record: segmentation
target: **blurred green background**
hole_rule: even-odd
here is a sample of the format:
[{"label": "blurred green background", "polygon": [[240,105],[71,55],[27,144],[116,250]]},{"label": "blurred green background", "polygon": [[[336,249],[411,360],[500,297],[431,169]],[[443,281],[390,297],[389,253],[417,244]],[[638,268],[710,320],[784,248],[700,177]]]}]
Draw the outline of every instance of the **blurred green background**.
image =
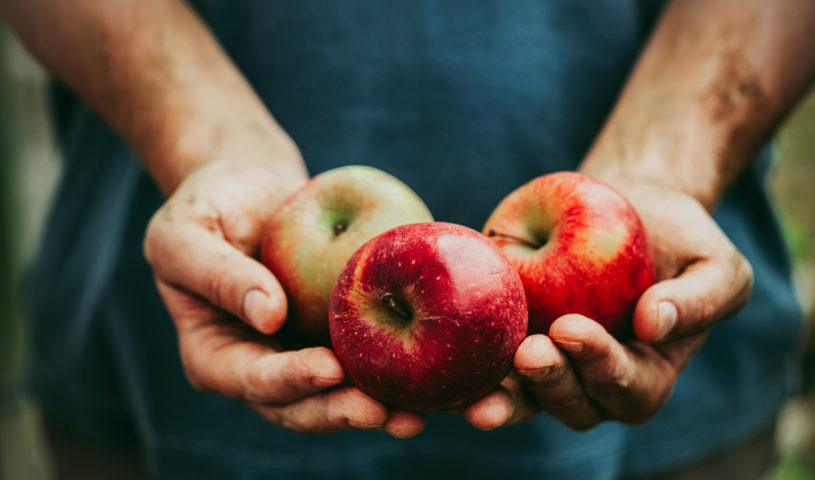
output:
[{"label": "blurred green background", "polygon": [[779,467],[767,477],[777,479],[815,479],[815,92],[812,88],[808,97],[800,104],[780,130],[776,138],[777,154],[770,182],[776,207],[794,264],[794,278],[799,300],[804,314],[804,334],[801,340],[800,357],[802,377],[802,390],[798,396],[790,400],[779,421],[777,432],[777,443],[781,456]]},{"label": "blurred green background", "polygon": [[[49,479],[53,477],[48,455],[43,442],[38,411],[21,389],[25,364],[24,340],[25,326],[19,303],[21,273],[35,246],[50,194],[59,173],[59,165],[45,110],[44,73],[0,24],[0,479]],[[773,479],[815,479],[815,234],[812,227],[815,222],[815,94],[811,94],[796,110],[780,131],[776,141],[777,153],[770,183],[795,267],[795,281],[806,319],[800,359],[803,366],[802,393],[790,401],[778,424],[777,441],[781,456],[778,468],[766,475]]]},{"label": "blurred green background", "polygon": [[27,55],[6,29],[0,24],[0,479],[27,479],[35,480],[52,478],[49,461],[42,442],[38,412],[34,406],[21,392],[25,362],[24,322],[20,307],[20,280],[24,265],[36,244],[39,229],[59,167],[49,129],[45,107],[44,76],[40,68]]}]

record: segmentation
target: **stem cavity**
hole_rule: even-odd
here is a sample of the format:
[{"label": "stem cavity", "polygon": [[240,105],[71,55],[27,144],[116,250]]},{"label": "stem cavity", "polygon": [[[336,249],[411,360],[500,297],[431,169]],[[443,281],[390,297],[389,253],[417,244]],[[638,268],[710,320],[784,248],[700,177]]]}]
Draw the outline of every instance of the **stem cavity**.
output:
[{"label": "stem cavity", "polygon": [[388,293],[382,296],[382,302],[403,319],[407,321],[411,320],[413,315],[409,310],[398,303],[394,295]]},{"label": "stem cavity", "polygon": [[499,237],[506,238],[513,241],[529,247],[533,249],[538,249],[542,247],[547,243],[546,239],[540,243],[535,243],[519,237],[494,230],[495,229],[490,229],[487,233],[487,237]]}]

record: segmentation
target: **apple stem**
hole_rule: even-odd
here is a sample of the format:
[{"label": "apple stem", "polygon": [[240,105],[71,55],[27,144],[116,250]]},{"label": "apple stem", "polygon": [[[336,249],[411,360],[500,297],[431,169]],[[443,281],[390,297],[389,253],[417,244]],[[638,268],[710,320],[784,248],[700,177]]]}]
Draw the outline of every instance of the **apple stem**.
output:
[{"label": "apple stem", "polygon": [[337,236],[344,232],[346,230],[346,226],[342,223],[339,223],[339,222],[334,224],[333,228],[333,232],[335,236]]},{"label": "apple stem", "polygon": [[488,237],[492,237],[495,236],[507,238],[530,247],[530,248],[537,249],[542,246],[529,241],[516,236],[499,232],[493,229],[490,229],[487,234]]},{"label": "apple stem", "polygon": [[411,313],[400,305],[392,294],[388,293],[382,297],[382,301],[398,314],[400,316],[409,321],[412,317]]}]

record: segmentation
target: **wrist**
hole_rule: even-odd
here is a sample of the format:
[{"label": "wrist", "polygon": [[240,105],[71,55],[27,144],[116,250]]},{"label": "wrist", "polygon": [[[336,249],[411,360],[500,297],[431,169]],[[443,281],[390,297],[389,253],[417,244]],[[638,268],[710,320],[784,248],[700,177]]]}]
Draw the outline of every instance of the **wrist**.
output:
[{"label": "wrist", "polygon": [[173,123],[152,138],[156,140],[146,147],[145,151],[139,152],[149,172],[164,193],[169,196],[188,176],[205,166],[213,164],[219,168],[247,167],[258,174],[289,179],[293,183],[299,183],[308,177],[299,149],[287,134],[267,115],[268,119],[253,119],[247,115],[241,122],[204,122],[178,127],[179,123]]},{"label": "wrist", "polygon": [[579,170],[620,189],[636,184],[647,184],[661,189],[681,192],[694,198],[709,211],[713,210],[726,189],[749,162],[754,146],[752,140],[748,146],[743,140],[746,135],[754,140],[751,132],[740,123],[726,124],[714,124],[708,121],[708,112],[702,109],[672,108],[666,105],[650,109],[648,114],[642,113],[645,106],[630,105],[632,111],[620,110],[614,113],[581,164]]}]

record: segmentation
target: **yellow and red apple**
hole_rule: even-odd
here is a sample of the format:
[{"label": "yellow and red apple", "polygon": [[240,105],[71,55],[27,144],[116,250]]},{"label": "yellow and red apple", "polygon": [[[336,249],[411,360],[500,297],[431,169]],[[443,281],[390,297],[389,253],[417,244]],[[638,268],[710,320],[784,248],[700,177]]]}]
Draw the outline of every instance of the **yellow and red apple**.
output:
[{"label": "yellow and red apple", "polygon": [[266,226],[261,249],[261,261],[273,272],[287,293],[289,304],[288,325],[313,341],[328,342],[328,305],[330,295],[340,273],[351,255],[365,242],[383,232],[399,225],[432,221],[432,215],[419,197],[406,185],[392,176],[374,168],[362,166],[348,166],[327,171],[313,178],[284,202]]}]

